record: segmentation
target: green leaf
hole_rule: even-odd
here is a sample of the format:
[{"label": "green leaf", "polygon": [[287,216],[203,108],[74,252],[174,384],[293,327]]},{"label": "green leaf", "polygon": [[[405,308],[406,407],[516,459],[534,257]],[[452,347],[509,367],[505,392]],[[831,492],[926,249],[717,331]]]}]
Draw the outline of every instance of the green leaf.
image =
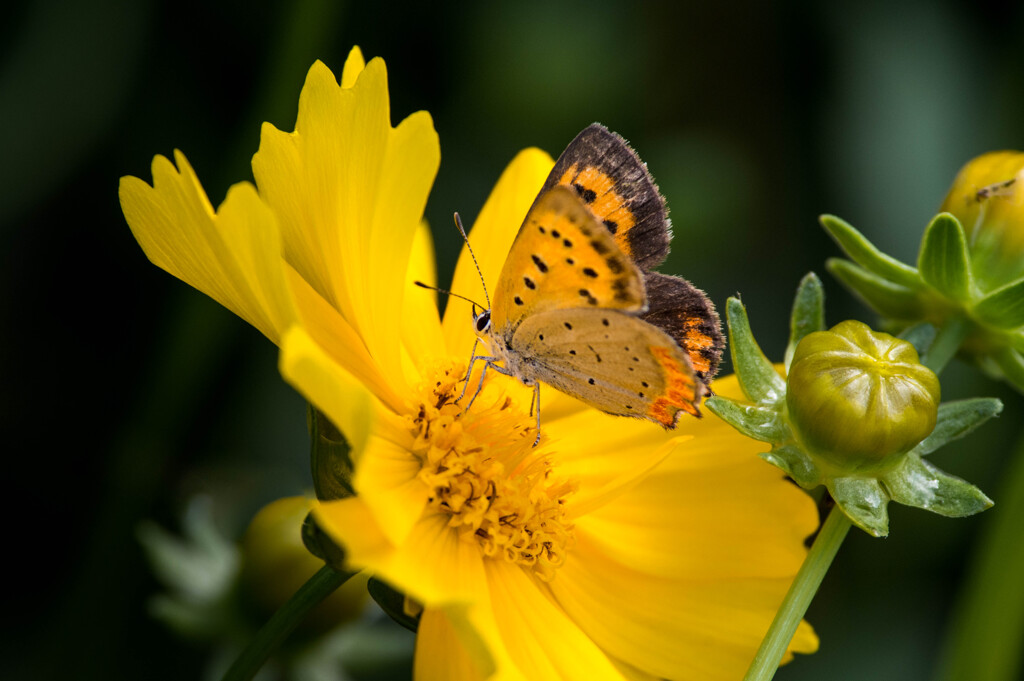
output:
[{"label": "green leaf", "polygon": [[789,436],[789,429],[777,411],[764,407],[752,405],[745,405],[721,396],[714,396],[707,399],[704,403],[710,411],[723,420],[735,429],[753,439],[765,442],[780,442]]},{"label": "green leaf", "polygon": [[973,309],[976,316],[983,321],[999,328],[1008,329],[1014,329],[1024,325],[1024,277],[1014,282],[993,291],[977,302]]},{"label": "green leaf", "polygon": [[953,440],[961,438],[981,425],[990,418],[999,414],[1002,410],[1002,402],[995,398],[974,398],[944,403],[939,406],[935,427],[931,433],[911,451],[921,456],[929,454]]},{"label": "green leaf", "polygon": [[773,447],[770,452],[758,454],[761,458],[784,471],[801,487],[808,490],[813,489],[823,483],[823,476],[821,471],[817,468],[808,455],[796,446],[790,444]]},{"label": "green leaf", "polygon": [[381,608],[386,613],[398,624],[415,633],[418,629],[420,616],[413,617],[406,614],[404,610],[405,595],[375,578],[371,578],[368,582],[368,592]]},{"label": "green leaf", "polygon": [[841,477],[832,480],[829,490],[837,504],[853,523],[873,536],[882,537],[888,535],[888,522],[887,505],[890,499],[879,482],[875,478]]},{"label": "green leaf", "polygon": [[819,220],[828,233],[854,262],[881,278],[905,287],[913,287],[920,283],[920,277],[916,269],[897,260],[881,252],[862,234],[850,225],[836,216],[822,215]]},{"label": "green leaf", "polygon": [[991,507],[994,503],[977,488],[964,480],[948,474],[912,453],[908,455],[902,464],[896,469],[883,477],[883,483],[894,500],[905,505],[921,508],[948,517],[962,517],[972,515]]},{"label": "green leaf", "polygon": [[738,298],[729,297],[726,308],[730,340],[730,348],[733,365],[742,390],[751,401],[773,403],[785,398],[785,381],[776,371],[774,366],[765,356],[753,336],[744,306]]},{"label": "green leaf", "polygon": [[824,291],[821,281],[814,272],[809,272],[801,281],[794,299],[791,316],[790,329],[790,337],[785,354],[785,365],[788,369],[796,346],[802,338],[812,332],[825,330],[824,297]]},{"label": "green leaf", "polygon": [[1016,388],[1019,392],[1024,392],[1024,358],[1021,353],[1017,350],[1009,348],[1005,348],[993,355],[992,359],[1002,374],[1004,379]]},{"label": "green leaf", "polygon": [[826,268],[854,294],[861,298],[868,305],[884,317],[900,320],[916,320],[922,316],[923,308],[922,300],[917,290],[895,284],[847,260],[833,258],[826,261]]},{"label": "green leaf", "polygon": [[950,299],[959,302],[966,301],[971,297],[972,279],[966,236],[958,220],[950,213],[939,213],[926,228],[918,260],[918,267],[922,279]]},{"label": "green leaf", "polygon": [[920,356],[925,356],[936,336],[936,329],[934,325],[923,321],[922,323],[911,326],[904,330],[899,334],[899,338],[912,344]]},{"label": "green leaf", "polygon": [[353,464],[351,460],[349,443],[336,426],[321,412],[309,404],[307,412],[307,421],[311,442],[311,467],[316,497],[323,501],[345,498],[355,494],[351,482],[353,471]]}]

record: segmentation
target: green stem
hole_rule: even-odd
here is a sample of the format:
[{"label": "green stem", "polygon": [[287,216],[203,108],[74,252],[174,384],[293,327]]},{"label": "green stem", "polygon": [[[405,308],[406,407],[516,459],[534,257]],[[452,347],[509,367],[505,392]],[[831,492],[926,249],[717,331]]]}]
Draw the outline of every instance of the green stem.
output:
[{"label": "green stem", "polygon": [[302,620],[309,611],[331,594],[355,573],[340,573],[328,566],[324,566],[296,591],[293,595],[271,618],[257,633],[223,677],[221,681],[248,681],[253,678],[265,662]]},{"label": "green stem", "polygon": [[1024,678],[1024,579],[1024,543],[1021,539],[1021,520],[1024,516],[1024,438],[1022,438],[1008,461],[1009,466],[994,497],[999,500],[996,513],[986,514],[984,532],[972,556],[966,581],[953,614],[935,678],[939,681],[969,681],[976,678],[991,681],[1009,681]]},{"label": "green stem", "polygon": [[776,672],[783,655],[851,526],[850,521],[839,507],[834,507],[823,525],[806,558],[784,599],[747,672],[744,681],[770,681]]},{"label": "green stem", "polygon": [[936,336],[929,348],[922,364],[938,375],[959,349],[970,329],[970,325],[967,320],[957,317],[953,317],[944,325],[938,329]]}]

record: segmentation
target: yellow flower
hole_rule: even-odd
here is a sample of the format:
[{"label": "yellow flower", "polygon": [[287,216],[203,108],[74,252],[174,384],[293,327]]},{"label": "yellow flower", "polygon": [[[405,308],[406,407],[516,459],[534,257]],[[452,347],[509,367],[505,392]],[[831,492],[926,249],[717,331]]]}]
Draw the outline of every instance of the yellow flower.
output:
[{"label": "yellow flower", "polygon": [[[452,299],[441,323],[434,293],[412,286],[413,280],[435,281],[432,245],[421,215],[440,157],[430,116],[417,112],[392,129],[384,64],[378,58],[365,65],[357,48],[346,62],[340,84],[322,63],[312,66],[302,91],[295,133],[283,133],[266,124],[253,165],[257,186],[237,185],[215,213],[183,156],[176,153],[178,170],[157,156],[152,188],[134,177],[121,181],[121,205],[137,239],[154,262],[225,304],[281,346],[281,374],[339,427],[352,447],[355,497],[313,504],[318,523],[346,552],[348,561],[407,594],[409,605],[421,610],[415,664],[418,679],[648,679],[735,679],[741,677],[805,553],[803,539],[816,528],[816,511],[808,498],[755,456],[761,445],[738,434],[714,416],[687,421],[673,432],[597,412],[552,389],[542,389],[542,439],[535,448],[529,390],[508,377],[492,374],[469,412],[456,405],[474,336],[467,303]],[[502,175],[470,234],[490,289],[523,217],[554,163],[548,154],[532,148],[519,154]],[[471,297],[480,290],[476,270],[463,252],[452,288]],[[812,630],[803,624],[790,650],[811,653],[818,645]],[[718,394],[739,394],[734,379],[715,383]]]},{"label": "yellow flower", "polygon": [[1016,151],[998,151],[984,154],[971,160],[960,170],[941,208],[957,217],[965,230],[973,264],[973,271],[979,280],[978,284],[985,292],[1020,278],[1024,273],[1024,153]]}]

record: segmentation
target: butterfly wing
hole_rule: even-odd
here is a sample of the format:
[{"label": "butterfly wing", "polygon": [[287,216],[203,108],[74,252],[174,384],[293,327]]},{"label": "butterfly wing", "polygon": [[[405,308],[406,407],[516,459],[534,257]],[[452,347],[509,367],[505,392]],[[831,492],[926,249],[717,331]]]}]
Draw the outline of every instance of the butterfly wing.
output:
[{"label": "butterfly wing", "polygon": [[645,165],[624,139],[598,123],[594,123],[582,131],[568,146],[559,158],[544,185],[544,190],[560,184],[574,189],[590,210],[614,237],[621,250],[644,271],[657,267],[668,255],[671,236],[665,203]]},{"label": "butterfly wing", "polygon": [[531,208],[511,248],[500,275],[492,306],[491,322],[495,333],[507,341],[523,320],[549,310],[580,307],[608,308],[637,312],[643,310],[645,295],[642,274],[618,247],[612,236],[595,218],[572,189],[556,186],[540,196]]},{"label": "butterfly wing", "polygon": [[706,387],[716,373],[725,343],[718,316],[712,303],[706,295],[685,279],[648,271],[645,275],[645,286],[647,294],[648,310],[640,318],[666,332],[686,352],[700,382]]},{"label": "butterfly wing", "polygon": [[520,358],[528,374],[601,410],[613,414],[649,419],[667,428],[674,427],[680,410],[699,416],[700,385],[687,356],[666,333],[634,316],[620,311],[589,308],[574,308],[548,311],[524,320],[511,340],[512,349]]}]

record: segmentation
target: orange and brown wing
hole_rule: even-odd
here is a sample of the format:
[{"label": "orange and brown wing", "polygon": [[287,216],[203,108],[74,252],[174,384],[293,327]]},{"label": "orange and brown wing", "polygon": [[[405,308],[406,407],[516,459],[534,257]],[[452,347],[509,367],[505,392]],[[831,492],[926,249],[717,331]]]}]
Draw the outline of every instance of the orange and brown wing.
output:
[{"label": "orange and brown wing", "polygon": [[531,208],[511,248],[498,280],[493,302],[491,317],[494,333],[508,339],[524,318],[554,309],[586,307],[614,309],[637,313],[644,309],[645,295],[642,274],[617,245],[610,233],[597,221],[573,190],[557,186],[542,193]]},{"label": "orange and brown wing", "polygon": [[648,309],[640,318],[666,332],[687,354],[699,380],[706,387],[716,373],[725,343],[719,318],[713,304],[707,296],[685,279],[648,271],[645,275]]},{"label": "orange and brown wing", "polygon": [[645,165],[624,139],[598,123],[594,123],[582,131],[565,149],[545,183],[544,190],[562,184],[575,190],[590,210],[615,238],[621,250],[644,271],[657,267],[668,254],[671,235],[665,202]]}]

